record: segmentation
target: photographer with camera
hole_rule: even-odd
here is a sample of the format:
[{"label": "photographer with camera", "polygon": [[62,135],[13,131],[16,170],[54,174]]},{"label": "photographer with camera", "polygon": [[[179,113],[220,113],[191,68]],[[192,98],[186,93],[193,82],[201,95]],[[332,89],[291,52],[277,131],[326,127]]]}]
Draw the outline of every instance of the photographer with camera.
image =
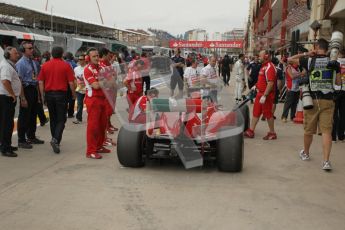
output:
[{"label": "photographer with camera", "polygon": [[310,160],[310,147],[313,140],[313,135],[317,133],[318,124],[322,134],[323,156],[323,160],[322,169],[328,171],[332,169],[331,164],[329,159],[332,145],[332,132],[334,103],[334,84],[339,85],[341,84],[340,71],[339,63],[335,60],[330,60],[327,54],[329,44],[326,40],[321,38],[317,41],[315,50],[308,53],[299,54],[292,57],[288,60],[298,59],[304,56],[309,56],[308,65],[308,76],[299,82],[302,89],[302,98],[304,109],[304,149],[300,151],[299,155],[302,161]]}]

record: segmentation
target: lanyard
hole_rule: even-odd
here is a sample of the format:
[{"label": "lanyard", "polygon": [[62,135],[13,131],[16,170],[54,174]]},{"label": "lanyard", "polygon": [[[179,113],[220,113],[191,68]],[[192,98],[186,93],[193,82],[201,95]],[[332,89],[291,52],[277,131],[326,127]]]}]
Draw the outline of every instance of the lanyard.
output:
[{"label": "lanyard", "polygon": [[32,68],[33,72],[35,76],[37,75],[35,67],[32,59],[29,59],[29,62]]},{"label": "lanyard", "polygon": [[17,68],[16,70],[15,66],[11,61],[7,60],[6,60],[9,65],[18,73]]}]

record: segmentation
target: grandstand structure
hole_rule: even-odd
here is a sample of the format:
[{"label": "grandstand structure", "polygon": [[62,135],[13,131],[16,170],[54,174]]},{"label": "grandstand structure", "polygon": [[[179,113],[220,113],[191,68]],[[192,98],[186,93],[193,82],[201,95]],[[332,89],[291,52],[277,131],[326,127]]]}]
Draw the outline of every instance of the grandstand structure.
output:
[{"label": "grandstand structure", "polygon": [[76,55],[84,51],[89,47],[106,47],[114,51],[118,51],[124,48],[129,47],[135,49],[143,45],[152,45],[152,35],[145,33],[121,29],[91,22],[84,21],[56,14],[50,14],[45,11],[38,10],[6,3],[0,2],[0,44],[3,48],[10,45],[17,47],[24,40],[30,40],[34,41],[35,45],[39,52],[50,50],[52,46],[58,45],[64,47],[64,49],[71,52]]}]

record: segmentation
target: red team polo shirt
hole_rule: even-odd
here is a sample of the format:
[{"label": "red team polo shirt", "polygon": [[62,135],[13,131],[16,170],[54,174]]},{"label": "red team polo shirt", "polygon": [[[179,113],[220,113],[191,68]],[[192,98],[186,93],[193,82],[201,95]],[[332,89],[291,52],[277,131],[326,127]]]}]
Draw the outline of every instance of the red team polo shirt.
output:
[{"label": "red team polo shirt", "polygon": [[104,60],[100,60],[99,63],[100,66],[103,67],[111,66],[111,63],[108,61]]},{"label": "red team polo shirt", "polygon": [[[271,81],[276,82],[276,70],[272,62],[268,62],[263,64],[259,72],[258,80],[256,86],[257,89],[260,94],[264,94],[265,91],[267,86],[268,81]],[[274,96],[275,86],[274,86],[272,91],[269,94],[269,96]]]},{"label": "red team polo shirt", "polygon": [[70,65],[62,60],[63,59],[55,58],[43,64],[40,72],[38,78],[39,81],[44,81],[44,85],[45,89],[46,92],[53,91],[67,91],[68,83],[68,82],[72,82],[75,80],[74,73]]},{"label": "red team polo shirt", "polygon": [[98,82],[98,77],[99,71],[101,68],[99,65],[89,64],[85,67],[84,72],[84,77],[87,84],[88,82],[89,86],[87,89],[86,96],[89,97],[105,97],[104,93],[103,93],[102,89],[95,89],[91,87],[91,84],[95,82]]},{"label": "red team polo shirt", "polygon": [[[261,114],[268,119],[272,118],[273,117],[273,113],[272,111],[275,93],[276,75],[276,70],[272,62],[268,62],[263,64],[259,72],[258,81],[256,85],[256,86],[258,93],[257,93],[253,108],[253,116],[257,118],[258,118],[262,115]],[[266,98],[266,100],[264,104],[260,104],[260,99],[264,94],[267,87],[267,83],[270,81],[274,81],[274,86],[272,90]]]},{"label": "red team polo shirt", "polygon": [[147,96],[142,96],[130,107],[129,112],[129,122],[143,124],[145,124],[146,120],[146,112],[145,114],[147,101]]}]

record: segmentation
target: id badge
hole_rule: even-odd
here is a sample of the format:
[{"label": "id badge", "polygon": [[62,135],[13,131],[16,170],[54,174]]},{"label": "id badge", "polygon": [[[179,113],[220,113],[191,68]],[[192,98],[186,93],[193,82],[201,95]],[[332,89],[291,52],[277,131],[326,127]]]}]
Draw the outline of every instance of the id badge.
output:
[{"label": "id badge", "polygon": [[36,80],[37,78],[35,74],[36,73],[32,73],[32,80]]}]

